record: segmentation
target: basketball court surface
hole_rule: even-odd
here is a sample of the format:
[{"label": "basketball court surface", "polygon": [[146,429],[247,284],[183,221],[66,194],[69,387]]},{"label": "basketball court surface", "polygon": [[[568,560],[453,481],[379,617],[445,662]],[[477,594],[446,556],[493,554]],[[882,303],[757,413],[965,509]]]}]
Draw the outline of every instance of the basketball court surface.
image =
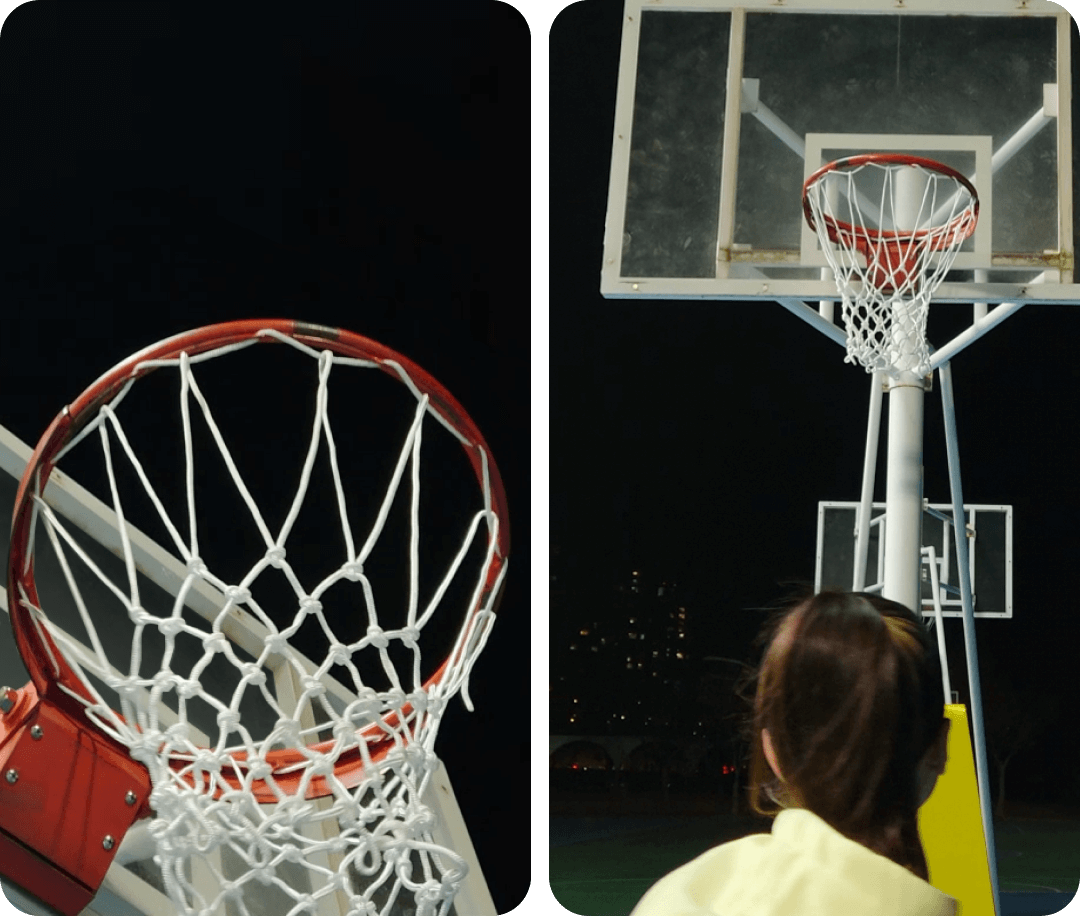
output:
[{"label": "basketball court surface", "polygon": [[[553,817],[549,819],[548,848],[554,850],[574,851],[576,858],[596,862],[619,856],[623,838],[652,836],[654,843],[663,843],[663,837],[686,827],[688,819],[670,818],[587,818]],[[1076,892],[1044,887],[1039,889],[1024,890],[1002,889],[1001,894],[1001,916],[1048,916],[1062,911],[1076,896]],[[554,865],[550,877],[553,892],[558,900],[560,890],[571,886],[578,900],[589,900],[595,893],[595,900],[611,900],[622,882],[617,879],[610,884],[598,877],[593,885],[573,878],[564,885],[562,873]],[[1039,821],[1025,821],[1023,826],[998,824],[1002,857],[1016,857],[1022,842],[1020,830],[1039,831]],[[716,818],[714,830],[718,833],[724,819]],[[769,828],[755,825],[753,832],[764,832]],[[647,888],[658,876],[643,880]],[[593,916],[583,906],[580,916]],[[629,890],[629,897],[634,897],[638,890]],[[552,852],[553,859],[559,860],[559,853]],[[1080,833],[1080,822],[1073,828]],[[699,818],[691,821],[703,821],[711,819]],[[689,851],[687,860],[696,853]]]}]

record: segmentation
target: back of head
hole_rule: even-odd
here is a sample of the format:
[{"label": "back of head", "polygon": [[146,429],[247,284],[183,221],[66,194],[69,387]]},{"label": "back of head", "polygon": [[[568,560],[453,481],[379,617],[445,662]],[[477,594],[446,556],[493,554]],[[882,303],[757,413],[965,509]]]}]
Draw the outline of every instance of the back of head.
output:
[{"label": "back of head", "polygon": [[[904,606],[872,594],[824,592],[797,603],[774,621],[767,634],[769,640],[757,677],[751,721],[750,793],[752,809],[768,816],[788,806],[812,811],[841,833],[927,879],[927,866],[916,826],[919,797],[918,765],[941,729],[944,705],[938,652],[920,618]],[[775,776],[765,758],[761,730],[768,731],[782,778]]]}]

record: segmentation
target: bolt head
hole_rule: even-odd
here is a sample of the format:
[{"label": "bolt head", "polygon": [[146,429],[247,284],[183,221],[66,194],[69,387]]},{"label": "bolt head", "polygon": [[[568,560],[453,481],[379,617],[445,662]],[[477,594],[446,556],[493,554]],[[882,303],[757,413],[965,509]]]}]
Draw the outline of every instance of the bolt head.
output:
[{"label": "bolt head", "polygon": [[5,777],[6,781],[10,784],[15,784],[18,779],[18,771],[13,768],[6,771]]},{"label": "bolt head", "polygon": [[127,805],[132,806],[136,803],[137,797],[134,792],[129,790],[125,796],[125,800]]},{"label": "bolt head", "polygon": [[43,736],[43,731],[41,727],[35,724],[31,729],[31,737],[35,740],[40,740]]},{"label": "bolt head", "polygon": [[111,850],[115,845],[115,839],[110,835],[106,835],[103,840],[103,848],[106,850]]},{"label": "bolt head", "polygon": [[4,686],[0,688],[0,712],[6,714],[13,708],[16,697],[15,693],[10,687]]}]

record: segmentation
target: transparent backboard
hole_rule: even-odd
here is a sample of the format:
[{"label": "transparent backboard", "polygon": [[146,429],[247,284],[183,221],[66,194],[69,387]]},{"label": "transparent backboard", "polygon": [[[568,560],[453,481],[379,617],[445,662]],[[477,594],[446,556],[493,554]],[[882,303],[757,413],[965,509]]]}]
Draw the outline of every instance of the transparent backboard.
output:
[{"label": "transparent backboard", "polygon": [[[965,506],[965,524],[975,616],[983,618],[1011,618],[1013,614],[1012,595],[1013,523],[1012,506],[973,504]],[[815,593],[828,589],[852,590],[856,565],[856,550],[858,502],[819,502],[815,570]],[[922,547],[933,547],[939,582],[939,596],[943,617],[959,617],[963,614],[952,505],[946,504],[925,504],[922,525]],[[873,503],[868,540],[867,564],[863,591],[879,591],[882,584],[887,520],[884,503]],[[933,583],[928,561],[925,556],[920,568],[922,612],[928,615],[934,613]]]},{"label": "transparent backboard", "polygon": [[[154,848],[144,827],[138,822],[125,838],[97,896],[85,912],[91,916],[129,916],[173,912],[175,908],[166,893],[160,869],[153,863]],[[120,564],[116,517],[112,509],[66,474],[55,473],[45,498],[79,537],[82,548],[106,572]],[[494,914],[495,910],[447,773],[441,765],[431,782],[426,800],[435,814],[434,841],[457,851],[469,864],[469,875],[450,912]],[[85,644],[86,671],[94,668],[89,640],[48,539],[42,537],[35,554],[36,584],[51,621],[68,636]],[[138,540],[140,593],[145,609],[156,614],[168,613],[173,601],[171,589],[177,574],[168,551],[136,529],[132,537]],[[0,513],[10,519],[18,485],[32,448],[0,425]],[[0,682],[18,688],[30,679],[17,649],[9,620],[6,589],[0,588]],[[244,887],[244,902],[252,913],[283,913],[292,907],[287,896],[276,887],[250,882]],[[107,607],[110,599],[101,582],[79,565],[70,567],[89,606]],[[287,665],[277,665],[267,684],[283,707],[295,702],[297,684]],[[237,673],[228,666],[209,666],[203,678],[218,694],[235,688]],[[122,658],[130,652],[129,633],[115,634],[103,626],[98,630],[109,656]],[[235,879],[246,871],[230,849],[215,850],[214,867],[228,879]],[[356,697],[349,687],[327,674],[329,703],[340,712]],[[193,739],[211,745],[206,733],[216,727],[210,709],[190,713]],[[284,862],[283,874],[295,891],[312,892],[310,870]],[[241,702],[242,716],[257,732],[271,725],[265,705]],[[54,916],[45,906],[5,884],[5,895],[27,912]],[[319,916],[341,916],[348,911],[348,902],[341,896],[322,901]],[[0,552],[7,557],[11,527],[5,523],[0,531]],[[204,614],[197,594],[190,596],[184,614]],[[408,916],[415,904],[402,900],[390,911],[395,916]],[[98,690],[110,701],[116,696],[100,679],[90,676]],[[234,641],[233,651],[246,661],[253,658],[243,645]],[[233,916],[240,912],[230,901],[221,916]],[[354,887],[363,887],[368,879],[353,875]],[[317,715],[317,707],[308,706],[303,716]],[[148,664],[157,665],[157,657],[147,657]],[[197,862],[194,882],[199,886]]]},{"label": "transparent backboard", "polygon": [[1074,283],[1073,118],[1072,55],[1076,26],[1064,8],[1044,0],[1017,3],[994,0],[804,0],[688,1],[671,7],[646,0],[628,0],[625,10],[601,290],[607,297],[839,298],[822,250],[802,214],[802,186],[807,177],[827,162],[865,152],[901,153],[938,160],[972,179],[981,200],[978,228],[965,245],[933,301],[1080,301],[1080,287]]}]

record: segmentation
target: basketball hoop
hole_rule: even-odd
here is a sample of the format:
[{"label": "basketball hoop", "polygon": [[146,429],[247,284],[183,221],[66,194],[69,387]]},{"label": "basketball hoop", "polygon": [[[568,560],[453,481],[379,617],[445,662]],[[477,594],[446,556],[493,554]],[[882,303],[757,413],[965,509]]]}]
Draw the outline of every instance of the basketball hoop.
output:
[{"label": "basketball hoop", "polygon": [[[450,392],[419,366],[385,346],[342,329],[293,321],[259,320],[212,325],[160,341],[112,368],[58,415],[37,445],[19,485],[12,526],[8,599],[16,642],[32,679],[20,692],[0,687],[0,739],[7,787],[20,782],[28,800],[13,800],[10,788],[0,811],[0,850],[4,877],[24,876],[28,889],[66,915],[83,911],[135,820],[144,820],[173,913],[186,914],[276,912],[253,906],[273,889],[288,900],[288,914],[340,912],[362,916],[447,916],[469,874],[468,860],[435,838],[440,826],[429,803],[438,762],[433,746],[449,701],[460,693],[470,710],[469,677],[494,622],[510,558],[509,515],[501,475],[480,430]],[[218,397],[204,394],[204,363],[269,345],[305,364],[313,422],[297,433],[277,413],[281,435],[307,441],[301,465],[284,463],[275,488],[292,490],[287,517],[272,516],[243,478],[243,436],[221,434],[253,407],[239,386]],[[409,393],[392,472],[363,475],[346,462],[348,440],[333,433],[329,379],[371,371],[391,377]],[[57,462],[79,443],[100,447],[124,564],[103,569],[81,544],[48,489]],[[157,409],[175,408],[180,420],[181,506],[167,509],[159,477],[146,473],[130,434],[147,415],[119,405],[155,372],[179,376]],[[212,459],[220,458],[261,539],[234,539],[255,548],[227,573],[208,544],[206,510],[218,497],[195,496]],[[462,449],[477,490],[458,523],[443,515],[434,535],[422,511],[442,477],[421,459],[422,445],[442,433]],[[124,474],[137,480],[169,537],[152,562],[175,572],[171,612],[163,616],[147,609],[136,572],[146,568],[146,538],[130,520],[135,484],[120,496]],[[86,645],[49,621],[58,594],[39,596],[34,556],[48,536],[86,631]],[[407,593],[389,595],[372,584],[384,556],[376,553],[394,506],[407,510]],[[331,497],[320,504],[319,551],[306,551],[294,530],[320,465]],[[438,610],[449,617],[450,642],[433,674],[421,675],[421,636]],[[421,545],[437,538],[456,547],[436,584],[420,589]],[[266,704],[272,724],[261,731],[241,720],[241,700],[252,687]],[[100,632],[109,627],[131,638],[127,673],[109,658]],[[121,607],[86,597],[71,569],[81,563]],[[197,739],[191,700],[214,712],[217,730]],[[146,632],[161,635],[161,662],[142,662]],[[178,638],[197,640],[198,664],[179,664]],[[195,448],[192,414],[213,437],[211,448]],[[296,634],[308,622],[325,638],[302,649]],[[363,401],[352,399],[345,425],[367,422]],[[375,512],[356,509],[355,491],[378,498]],[[282,602],[275,622],[257,582],[272,580],[262,593]],[[54,768],[35,764],[39,745],[59,759]],[[260,364],[262,380],[284,370],[282,360]],[[335,693],[333,668],[345,671],[350,683]],[[97,684],[115,693],[120,710],[113,710]],[[330,590],[347,597],[330,612]]]},{"label": "basketball hoop", "polygon": [[842,312],[848,337],[847,362],[858,362],[869,372],[882,370],[894,375],[907,370],[924,377],[930,371],[925,322],[930,300],[952,265],[963,243],[975,231],[979,209],[978,192],[969,180],[951,167],[932,160],[903,154],[865,154],[833,161],[809,176],[803,188],[803,209],[808,224],[816,232],[842,298]]}]

